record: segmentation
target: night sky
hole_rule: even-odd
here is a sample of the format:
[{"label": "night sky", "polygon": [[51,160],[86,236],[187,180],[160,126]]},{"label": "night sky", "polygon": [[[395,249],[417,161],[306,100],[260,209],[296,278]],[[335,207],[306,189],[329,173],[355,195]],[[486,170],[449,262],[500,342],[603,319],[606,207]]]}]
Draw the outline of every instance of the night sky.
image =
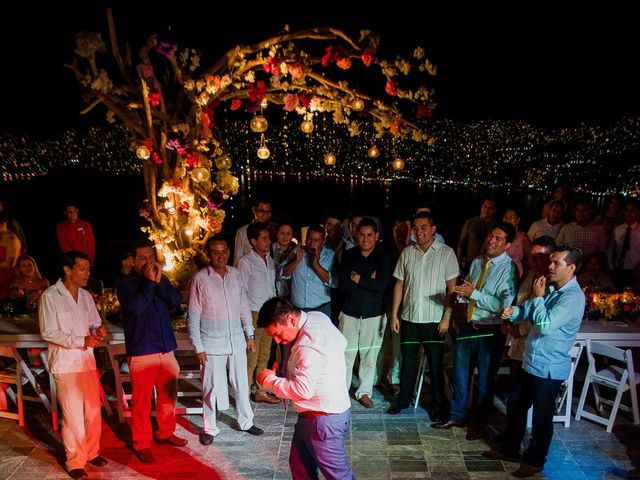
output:
[{"label": "night sky", "polygon": [[[640,115],[640,36],[638,32],[638,9],[633,2],[601,2],[599,6],[587,7],[578,2],[476,2],[472,5],[460,2],[412,2],[390,1],[375,9],[370,6],[373,2],[196,2],[180,1],[161,9],[158,2],[40,2],[25,1],[3,6],[0,32],[3,47],[2,110],[0,131],[48,135],[66,128],[103,120],[103,112],[93,118],[83,119],[77,113],[82,107],[80,88],[72,74],[61,65],[72,58],[74,34],[79,31],[100,31],[107,39],[106,4],[112,5],[121,42],[129,39],[136,50],[149,35],[171,25],[179,45],[199,49],[203,54],[202,64],[207,66],[237,43],[252,43],[277,33],[287,23],[294,29],[327,25],[342,28],[357,39],[359,29],[369,28],[380,34],[382,39],[381,55],[391,59],[395,52],[407,57],[416,45],[422,45],[431,59],[440,66],[435,86],[438,104],[437,117],[470,120],[486,118],[526,120],[544,126],[569,126],[581,121],[603,123],[628,115]],[[235,5],[238,11],[227,11]]]}]

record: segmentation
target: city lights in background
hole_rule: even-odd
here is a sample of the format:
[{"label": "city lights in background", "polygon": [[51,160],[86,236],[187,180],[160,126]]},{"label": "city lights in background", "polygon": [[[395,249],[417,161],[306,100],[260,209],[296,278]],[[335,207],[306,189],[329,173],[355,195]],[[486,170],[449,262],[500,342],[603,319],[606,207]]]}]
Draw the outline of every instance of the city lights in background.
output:
[{"label": "city lights in background", "polygon": [[[491,121],[461,122],[450,120],[434,120],[425,127],[435,140],[432,144],[376,138],[363,122],[358,135],[334,125],[320,114],[313,117],[314,130],[309,134],[301,131],[299,117],[292,115],[279,122],[273,121],[264,135],[271,154],[268,159],[258,160],[255,152],[261,144],[261,133],[254,133],[246,120],[229,120],[223,123],[220,137],[234,174],[264,174],[318,176],[352,176],[368,182],[402,178],[428,183],[531,189],[548,189],[560,179],[574,189],[596,194],[619,192],[634,195],[640,193],[640,118],[623,118],[609,125],[586,125],[552,130],[538,127],[521,121]],[[142,162],[125,130],[117,125],[65,131],[56,137],[44,140],[9,134],[0,134],[0,178],[4,181],[24,181],[66,168],[84,168],[117,175],[138,175],[142,169]],[[393,162],[399,156],[404,162],[404,169],[394,171]],[[338,161],[326,163],[325,157],[330,150]],[[371,156],[373,146],[379,154]]]}]

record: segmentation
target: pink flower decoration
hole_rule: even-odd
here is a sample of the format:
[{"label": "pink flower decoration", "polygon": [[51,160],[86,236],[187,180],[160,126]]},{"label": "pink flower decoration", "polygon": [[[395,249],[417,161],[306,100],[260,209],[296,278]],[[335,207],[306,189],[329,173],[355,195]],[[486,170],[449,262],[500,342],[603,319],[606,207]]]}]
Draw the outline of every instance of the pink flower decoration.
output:
[{"label": "pink flower decoration", "polygon": [[293,111],[298,106],[299,100],[298,96],[295,94],[287,94],[284,98],[284,109],[287,111]]}]

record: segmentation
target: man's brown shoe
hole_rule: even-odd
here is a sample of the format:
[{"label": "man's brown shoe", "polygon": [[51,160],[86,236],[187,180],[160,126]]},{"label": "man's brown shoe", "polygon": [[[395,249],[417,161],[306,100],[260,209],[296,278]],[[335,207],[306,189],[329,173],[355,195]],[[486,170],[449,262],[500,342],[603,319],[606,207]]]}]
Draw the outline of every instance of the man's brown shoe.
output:
[{"label": "man's brown shoe", "polygon": [[521,463],[519,468],[510,475],[520,478],[524,478],[533,476],[537,474],[543,470],[543,467],[536,467],[526,463]]},{"label": "man's brown shoe", "polygon": [[156,439],[156,443],[162,444],[166,444],[177,447],[182,447],[186,445],[187,445],[188,441],[173,434],[172,434],[168,436],[168,437],[160,439]]},{"label": "man's brown shoe", "polygon": [[270,395],[266,392],[257,392],[253,394],[253,401],[256,403],[279,404],[282,401],[276,397],[272,395]]},{"label": "man's brown shoe", "polygon": [[488,450],[490,451],[483,452],[482,455],[484,457],[491,460],[497,460],[518,463],[519,459],[505,455],[504,453],[499,450]]},{"label": "man's brown shoe", "polygon": [[365,394],[361,396],[358,400],[358,402],[366,408],[372,408],[374,405],[374,403],[369,396]]}]

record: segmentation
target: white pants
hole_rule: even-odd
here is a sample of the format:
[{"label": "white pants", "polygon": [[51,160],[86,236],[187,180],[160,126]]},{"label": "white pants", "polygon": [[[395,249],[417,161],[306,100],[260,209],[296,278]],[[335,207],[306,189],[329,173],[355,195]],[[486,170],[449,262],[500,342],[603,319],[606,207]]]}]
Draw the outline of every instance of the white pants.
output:
[{"label": "white pants", "polygon": [[62,438],[66,456],[66,470],[83,469],[88,461],[93,459],[99,455],[101,432],[101,403],[98,373],[95,369],[85,372],[54,374],[57,391],[57,399],[60,405],[62,413]]},{"label": "white pants", "polygon": [[341,312],[339,319],[340,330],[347,340],[347,346],[345,350],[346,373],[347,389],[351,388],[353,370],[356,354],[360,353],[360,363],[358,373],[359,385],[355,395],[358,400],[365,394],[371,397],[376,369],[376,363],[382,342],[384,325],[384,315],[366,318],[360,318],[352,317]]},{"label": "white pants", "polygon": [[241,351],[230,355],[207,355],[207,360],[204,367],[201,371],[203,387],[203,428],[205,433],[216,436],[220,431],[216,423],[216,407],[221,410],[229,409],[229,397],[228,382],[232,387],[235,395],[238,423],[242,430],[248,430],[253,424],[253,414],[249,398],[249,391],[247,377],[247,355]]}]

